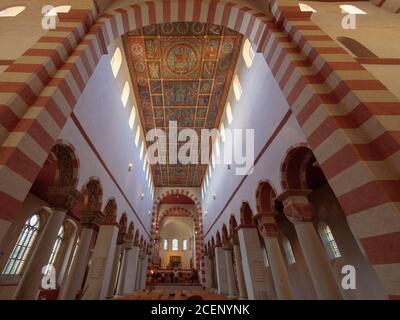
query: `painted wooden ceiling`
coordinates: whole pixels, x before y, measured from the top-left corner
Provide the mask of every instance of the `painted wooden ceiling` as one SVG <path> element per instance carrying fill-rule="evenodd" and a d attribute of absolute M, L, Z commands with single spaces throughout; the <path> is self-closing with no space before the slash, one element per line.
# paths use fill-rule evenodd
<path fill-rule="evenodd" d="M 228 28 L 213 25 L 198 23 L 181 22 L 153 25 L 131 32 L 123 37 L 124 45 L 143 129 L 145 134 L 151 129 L 156 128 L 163 129 L 168 135 L 168 127 L 169 121 L 177 121 L 178 131 L 183 128 L 194 128 L 200 134 L 201 129 L 207 129 L 218 128 L 220 123 L 242 42 L 242 35 Z M 200 187 L 208 165 L 198 164 L 183 165 L 179 164 L 160 164 L 152 165 L 153 178 L 155 186 Z M 178 148 L 185 143 L 178 142 Z M 147 142 L 148 146 L 153 142 Z"/>

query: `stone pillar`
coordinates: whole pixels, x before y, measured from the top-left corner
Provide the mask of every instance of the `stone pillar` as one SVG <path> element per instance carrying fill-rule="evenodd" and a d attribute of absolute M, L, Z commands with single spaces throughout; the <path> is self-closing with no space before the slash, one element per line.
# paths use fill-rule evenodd
<path fill-rule="evenodd" d="M 277 299 L 282 300 L 288 300 L 293 299 L 292 290 L 285 261 L 282 254 L 278 239 L 279 235 L 279 230 L 274 217 L 273 214 L 269 215 L 265 214 L 260 214 L 256 216 L 258 223 L 260 233 L 263 237 L 272 274 Z"/>
<path fill-rule="evenodd" d="M 134 292 L 136 289 L 136 281 L 138 269 L 139 253 L 140 248 L 137 246 L 133 246 L 133 248 L 132 249 L 128 251 L 129 261 L 129 266 L 127 272 L 127 276 L 126 292 L 131 293 L 129 292 Z"/>
<path fill-rule="evenodd" d="M 122 247 L 123 251 L 123 255 L 120 269 L 120 273 L 119 275 L 117 293 L 120 295 L 128 293 L 127 289 L 128 285 L 128 272 L 131 267 L 131 257 L 130 252 L 133 248 L 133 239 L 126 239 Z"/>
<path fill-rule="evenodd" d="M 110 297 L 114 296 L 117 290 L 117 287 L 118 275 L 121 259 L 121 255 L 123 251 L 123 245 L 118 243 L 118 240 L 117 242 L 113 259 L 112 269 L 109 284 L 108 292 L 107 296 Z"/>
<path fill-rule="evenodd" d="M 64 300 L 74 300 L 78 292 L 81 287 L 90 256 L 90 248 L 93 236 L 93 231 L 98 229 L 102 220 L 104 219 L 104 214 L 100 211 L 93 211 L 83 210 L 82 213 L 81 226 L 82 226 L 79 238 L 79 241 L 74 260 L 64 286 L 61 291 L 59 299 Z"/>
<path fill-rule="evenodd" d="M 137 263 L 137 272 L 136 279 L 135 290 L 137 291 L 141 290 L 141 284 L 142 270 L 143 264 L 142 262 L 144 257 L 143 256 L 143 252 L 141 248 L 139 251 L 139 257 Z"/>
<path fill-rule="evenodd" d="M 142 269 L 141 284 L 141 288 L 142 290 L 146 289 L 147 275 L 148 261 L 149 257 L 148 254 L 145 254 L 143 259 L 142 262 Z"/>
<path fill-rule="evenodd" d="M 212 288 L 212 284 L 211 263 L 211 259 L 207 252 L 205 253 L 204 254 L 204 261 L 205 279 L 205 286 L 206 290 L 208 290 Z"/>
<path fill-rule="evenodd" d="M 313 224 L 313 210 L 307 196 L 311 192 L 308 190 L 293 190 L 286 191 L 277 198 L 284 203 L 284 212 L 290 221 L 294 224 L 300 245 L 315 288 L 319 299 L 342 299 L 341 293 L 335 280 L 327 254 L 322 244 Z"/>
<path fill-rule="evenodd" d="M 108 291 L 108 297 L 113 297 L 118 291 L 118 287 L 120 283 L 121 273 L 122 271 L 123 261 L 125 254 L 125 238 L 127 235 L 126 231 L 123 227 L 119 226 L 119 230 L 117 240 L 117 244 L 114 257 Z M 130 235 L 129 241 L 132 241 L 133 245 L 133 235 Z"/>
<path fill-rule="evenodd" d="M 267 273 L 262 253 L 263 248 L 261 248 L 256 224 L 246 225 L 242 224 L 237 227 L 238 235 L 242 257 L 242 264 L 248 298 L 251 300 L 265 300 L 269 299 L 274 295 L 270 292 L 268 292 Z"/>
<path fill-rule="evenodd" d="M 41 281 L 45 275 L 42 272 L 48 264 L 54 244 L 57 239 L 59 231 L 64 221 L 67 212 L 71 210 L 80 199 L 81 195 L 78 191 L 73 188 L 67 187 L 51 187 L 48 192 L 49 204 L 51 208 L 51 212 L 47 222 L 39 237 L 28 262 L 24 270 L 22 277 L 14 294 L 14 299 L 19 300 L 28 300 L 37 299 L 38 292 L 41 285 Z"/>
<path fill-rule="evenodd" d="M 216 268 L 217 284 L 218 294 L 229 294 L 228 289 L 228 283 L 226 265 L 225 254 L 223 248 L 220 246 L 216 246 L 215 249 Z"/>
<path fill-rule="evenodd" d="M 119 231 L 119 226 L 116 221 L 116 216 L 106 217 L 106 219 L 100 227 L 95 247 L 92 256 L 89 271 L 82 300 L 97 300 L 106 298 L 108 294 L 116 250 L 116 244 Z"/>
<path fill-rule="evenodd" d="M 238 292 L 236 283 L 235 278 L 233 267 L 232 251 L 232 247 L 229 241 L 227 241 L 229 240 L 225 241 L 223 247 L 225 258 L 225 263 L 227 276 L 228 292 L 228 297 L 231 299 L 237 298 Z"/>
<path fill-rule="evenodd" d="M 235 259 L 236 270 L 237 274 L 237 280 L 239 292 L 239 299 L 241 300 L 245 300 L 249 297 L 247 297 L 247 292 L 245 283 L 243 270 L 242 263 L 242 256 L 240 250 L 240 246 L 239 241 L 237 237 L 237 235 L 235 235 L 232 242 L 233 242 L 233 251 Z"/>

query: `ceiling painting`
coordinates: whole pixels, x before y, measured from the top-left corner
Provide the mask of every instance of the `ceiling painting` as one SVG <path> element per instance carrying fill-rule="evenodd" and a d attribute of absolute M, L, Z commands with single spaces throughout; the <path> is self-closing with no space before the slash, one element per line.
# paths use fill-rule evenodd
<path fill-rule="evenodd" d="M 178 130 L 184 128 L 194 128 L 199 134 L 202 129 L 218 128 L 231 84 L 233 75 L 242 41 L 242 36 L 236 32 L 227 28 L 213 25 L 199 23 L 179 22 L 153 25 L 128 33 L 123 38 L 129 69 L 131 75 L 143 129 L 145 133 L 154 128 L 163 129 L 168 134 L 168 121 L 177 121 Z M 153 175 L 155 186 L 200 187 L 208 165 L 196 164 L 174 164 L 162 165 L 158 164 L 152 166 Z M 179 142 L 177 148 L 185 143 Z"/>

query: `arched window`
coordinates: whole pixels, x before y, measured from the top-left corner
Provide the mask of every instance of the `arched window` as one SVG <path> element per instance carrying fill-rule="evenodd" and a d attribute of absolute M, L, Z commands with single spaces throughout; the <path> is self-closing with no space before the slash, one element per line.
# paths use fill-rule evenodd
<path fill-rule="evenodd" d="M 216 157 L 219 158 L 220 156 L 220 139 L 221 138 L 217 137 L 215 143 L 215 147 Z"/>
<path fill-rule="evenodd" d="M 285 237 L 283 239 L 283 244 L 286 257 L 288 265 L 292 265 L 292 264 L 296 263 L 295 257 L 289 240 Z"/>
<path fill-rule="evenodd" d="M 215 151 L 213 151 L 211 156 L 211 160 L 212 168 L 215 169 L 215 164 L 216 166 L 215 159 Z"/>
<path fill-rule="evenodd" d="M 255 56 L 255 52 L 252 46 L 250 41 L 247 38 L 244 43 L 243 48 L 242 54 L 247 67 L 248 68 L 250 68 L 253 63 Z"/>
<path fill-rule="evenodd" d="M 225 127 L 223 122 L 221 122 L 220 131 L 221 138 L 222 142 L 225 142 L 226 138 L 226 136 Z"/>
<path fill-rule="evenodd" d="M 147 153 L 146 151 L 143 163 L 143 167 L 142 168 L 144 172 L 146 171 L 147 159 L 148 156 Z"/>
<path fill-rule="evenodd" d="M 226 113 L 227 119 L 229 124 L 231 124 L 233 120 L 233 116 L 231 106 L 229 102 L 228 102 L 226 106 Z"/>
<path fill-rule="evenodd" d="M 185 240 L 187 239 L 183 240 L 182 245 L 182 250 L 185 251 L 188 249 L 187 246 L 187 240 Z"/>
<path fill-rule="evenodd" d="M 129 120 L 129 126 L 132 131 L 134 124 L 136 116 L 136 111 L 135 106 L 132 106 L 132 108 Z"/>
<path fill-rule="evenodd" d="M 299 4 L 300 11 L 305 12 L 317 12 L 316 10 L 309 5 L 308 4 L 300 3 Z"/>
<path fill-rule="evenodd" d="M 25 10 L 27 8 L 24 6 L 14 6 L 5 9 L 1 11 L 0 12 L 0 17 L 14 17 L 16 16 Z"/>
<path fill-rule="evenodd" d="M 128 81 L 126 81 L 124 85 L 124 87 L 121 96 L 121 100 L 124 107 L 125 108 L 127 104 L 129 97 L 130 93 L 130 89 Z"/>
<path fill-rule="evenodd" d="M 169 240 L 165 239 L 163 241 L 163 248 L 164 250 L 168 250 L 168 241 Z"/>
<path fill-rule="evenodd" d="M 24 265 L 29 255 L 37 237 L 40 223 L 39 217 L 36 213 L 28 220 L 27 220 L 21 233 L 16 244 L 8 261 L 2 273 L 6 275 L 19 275 L 22 271 Z"/>
<path fill-rule="evenodd" d="M 59 6 L 55 7 L 48 12 L 45 16 L 57 16 L 59 12 L 60 13 L 68 13 L 70 11 L 71 7 L 70 5 L 61 5 L 63 6 Z"/>
<path fill-rule="evenodd" d="M 53 247 L 50 257 L 45 274 L 47 274 L 50 268 L 51 267 L 55 267 L 55 264 L 61 245 L 64 238 L 64 228 L 62 225 L 61 228 L 59 230 L 58 235 Z"/>
<path fill-rule="evenodd" d="M 138 146 L 140 137 L 140 127 L 138 124 L 136 131 L 135 139 L 135 143 L 136 147 Z"/>
<path fill-rule="evenodd" d="M 235 75 L 233 81 L 233 88 L 236 100 L 239 101 L 241 97 L 243 91 L 241 86 L 240 81 L 237 75 Z"/>
<path fill-rule="evenodd" d="M 142 140 L 140 151 L 140 159 L 141 161 L 143 157 L 144 147 L 144 143 Z"/>
<path fill-rule="evenodd" d="M 146 181 L 148 181 L 149 177 L 149 167 L 147 164 L 146 169 Z"/>
<path fill-rule="evenodd" d="M 179 247 L 179 243 L 178 239 L 173 239 L 172 242 L 172 251 L 178 251 Z"/>
<path fill-rule="evenodd" d="M 331 259 L 341 258 L 341 254 L 330 228 L 325 222 L 320 222 L 318 225 L 318 230 L 321 238 L 326 248 Z"/>
<path fill-rule="evenodd" d="M 117 47 L 110 61 L 114 77 L 115 79 L 121 67 L 122 63 L 122 55 L 121 51 L 119 47 Z"/>

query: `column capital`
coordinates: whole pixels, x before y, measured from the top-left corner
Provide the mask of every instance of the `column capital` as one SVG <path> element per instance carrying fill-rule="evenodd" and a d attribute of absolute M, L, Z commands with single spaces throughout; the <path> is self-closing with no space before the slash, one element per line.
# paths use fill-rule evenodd
<path fill-rule="evenodd" d="M 272 212 L 270 213 L 266 213 L 258 214 L 254 217 L 257 219 L 258 225 L 258 229 L 261 235 L 265 238 L 278 237 L 279 235 L 279 229 L 276 222 L 275 218 L 276 212 Z"/>
<path fill-rule="evenodd" d="M 125 250 L 131 250 L 133 247 L 133 240 L 131 239 L 125 239 L 125 240 L 122 246 L 124 247 L 121 247 Z"/>
<path fill-rule="evenodd" d="M 52 186 L 54 187 L 49 187 L 48 192 L 48 200 L 49 204 L 52 209 L 57 209 L 68 212 L 71 211 L 76 204 L 78 202 L 82 199 L 82 195 L 79 191 L 72 187 L 68 187 Z"/>
<path fill-rule="evenodd" d="M 228 251 L 232 250 L 232 246 L 230 241 L 228 240 L 224 240 L 222 246 L 223 250 Z"/>
<path fill-rule="evenodd" d="M 94 229 L 98 229 L 102 223 L 105 217 L 105 215 L 102 211 L 98 210 L 84 209 L 81 212 L 81 225 L 85 227 Z"/>
<path fill-rule="evenodd" d="M 313 210 L 307 196 L 311 193 L 311 190 L 287 190 L 277 197 L 278 200 L 282 201 L 284 208 L 284 212 L 287 218 L 294 224 L 304 222 L 309 222 L 313 221 Z"/>
<path fill-rule="evenodd" d="M 236 233 L 237 232 L 242 229 L 258 228 L 257 227 L 257 225 L 255 224 L 239 224 L 235 229 Z"/>
<path fill-rule="evenodd" d="M 117 244 L 119 245 L 123 245 L 125 243 L 125 239 L 127 234 L 125 231 L 120 228 L 118 233 L 117 240 Z"/>
<path fill-rule="evenodd" d="M 275 238 L 279 236 L 280 232 L 280 231 L 276 223 L 264 223 L 258 225 L 258 229 L 260 233 L 263 238 Z"/>
<path fill-rule="evenodd" d="M 233 246 L 235 245 L 239 245 L 240 243 L 239 244 L 239 239 L 237 234 L 235 231 L 235 235 L 234 233 L 231 238 L 231 242 Z"/>

